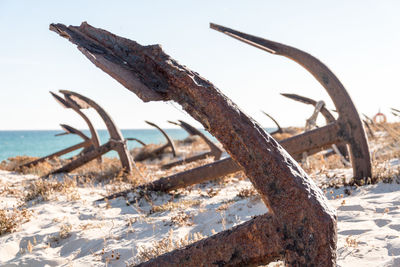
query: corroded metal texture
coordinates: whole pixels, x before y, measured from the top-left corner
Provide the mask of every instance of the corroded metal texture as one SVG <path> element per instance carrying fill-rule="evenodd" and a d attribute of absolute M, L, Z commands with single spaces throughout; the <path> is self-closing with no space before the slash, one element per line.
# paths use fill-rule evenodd
<path fill-rule="evenodd" d="M 66 154 L 74 151 L 81 148 L 85 148 L 80 153 L 90 151 L 92 146 L 97 147 L 99 146 L 99 139 L 97 133 L 92 124 L 86 115 L 81 112 L 77 106 L 77 104 L 61 97 L 52 92 L 50 93 L 55 99 L 59 104 L 65 108 L 71 108 L 81 116 L 85 121 L 89 127 L 91 134 L 92 138 L 90 139 L 80 131 L 72 127 L 67 125 L 61 124 L 61 126 L 65 131 L 66 134 L 72 133 L 77 135 L 84 139 L 84 142 L 74 145 L 51 154 L 38 159 L 19 166 L 19 168 L 30 167 L 45 161 L 52 158 L 59 157 Z M 102 158 L 99 158 L 100 163 Z"/>
<path fill-rule="evenodd" d="M 111 150 L 115 150 L 118 154 L 124 171 L 128 173 L 132 173 L 134 163 L 127 148 L 125 141 L 120 130 L 115 124 L 108 113 L 98 104 L 92 100 L 75 92 L 64 90 L 59 90 L 64 96 L 66 102 L 61 103 L 63 104 L 67 103 L 71 107 L 75 109 L 89 108 L 90 107 L 94 109 L 100 116 L 104 122 L 110 135 L 110 141 L 102 146 L 96 147 L 94 150 L 82 155 L 68 164 L 52 172 L 52 173 L 69 172 L 79 167 L 93 159 L 98 158 L 102 155 Z M 63 99 L 59 97 L 58 100 Z"/>
<path fill-rule="evenodd" d="M 167 142 L 167 143 L 147 153 L 139 154 L 133 159 L 136 161 L 141 161 L 145 160 L 149 158 L 157 157 L 164 152 L 167 148 L 171 148 L 171 152 L 174 157 L 176 157 L 176 148 L 174 142 L 166 132 L 160 127 L 156 124 L 152 122 L 148 121 L 144 121 L 148 124 L 154 127 L 160 131 L 165 138 Z"/>
<path fill-rule="evenodd" d="M 318 102 L 313 99 L 302 96 L 295 94 L 293 94 L 281 93 L 281 95 L 293 100 L 306 104 L 316 106 Z M 326 124 L 333 123 L 337 120 L 335 118 L 332 114 L 325 106 L 321 107 L 320 111 L 324 118 L 325 118 Z M 345 160 L 349 159 L 348 151 L 347 146 L 346 144 L 336 144 L 331 146 L 335 149 L 334 146 L 336 146 L 341 156 L 343 156 Z"/>
<path fill-rule="evenodd" d="M 333 140 L 325 137 L 321 137 L 327 130 L 323 128 L 329 127 L 329 125 L 319 128 L 320 134 L 315 136 L 319 139 L 318 143 L 323 140 L 332 144 L 336 143 L 345 142 L 349 144 L 350 156 L 353 168 L 353 174 L 357 181 L 366 180 L 371 174 L 371 162 L 368 144 L 364 128 L 358 113 L 350 97 L 342 84 L 329 68 L 316 58 L 309 54 L 296 48 L 244 33 L 222 26 L 215 24 L 210 24 L 210 27 L 229 36 L 270 53 L 274 55 L 281 55 L 293 60 L 309 71 L 326 90 L 330 96 L 340 116 L 335 123 L 338 129 L 338 136 L 332 136 Z"/>
<path fill-rule="evenodd" d="M 261 111 L 262 113 L 268 117 L 274 122 L 277 127 L 277 130 L 274 131 L 270 133 L 270 135 L 274 135 L 278 133 L 283 133 L 283 131 L 279 124 L 272 116 L 267 113 L 263 111 Z"/>
<path fill-rule="evenodd" d="M 112 150 L 116 150 L 120 145 L 120 143 L 118 143 L 112 140 L 110 140 L 110 141 L 84 154 L 76 159 L 75 159 L 63 166 L 51 172 L 50 174 L 54 174 L 66 172 L 69 172 L 82 166 L 87 163 Z"/>
<path fill-rule="evenodd" d="M 135 141 L 139 143 L 143 146 L 147 146 L 146 145 L 144 142 L 137 138 L 124 138 L 128 141 Z"/>
<path fill-rule="evenodd" d="M 60 124 L 61 128 L 63 129 L 65 134 L 74 134 L 80 137 L 84 140 L 89 140 L 90 138 L 86 136 L 83 132 L 69 125 L 65 124 Z M 60 135 L 59 133 L 58 135 Z"/>
<path fill-rule="evenodd" d="M 204 159 L 211 156 L 212 157 L 216 160 L 220 159 L 220 158 L 222 154 L 222 150 L 217 146 L 207 137 L 200 131 L 191 125 L 179 119 L 179 123 L 175 123 L 171 122 L 170 123 L 181 126 L 185 131 L 191 135 L 196 135 L 200 137 L 208 146 L 211 150 L 209 152 L 201 153 L 201 154 L 186 158 L 166 164 L 162 165 L 162 168 L 167 169 L 171 168 L 175 166 L 192 162 L 199 160 Z"/>
<path fill-rule="evenodd" d="M 69 134 L 73 134 L 78 136 L 82 138 L 83 140 L 88 141 L 92 141 L 92 145 L 85 147 L 84 148 L 78 155 L 79 156 L 88 152 L 94 149 L 96 147 L 93 145 L 93 141 L 88 137 L 81 131 L 69 125 L 65 124 L 60 124 L 61 128 L 65 131 L 62 133 L 54 135 L 57 136 Z"/>
<path fill-rule="evenodd" d="M 91 135 L 91 139 L 94 147 L 96 148 L 100 146 L 99 136 L 92 123 L 86 115 L 81 111 L 81 107 L 74 101 L 68 98 L 63 98 L 52 92 L 49 92 L 62 107 L 71 109 L 79 115 L 86 123 L 90 131 Z M 99 159 L 99 164 L 101 161 L 101 156 Z"/>
<path fill-rule="evenodd" d="M 91 141 L 89 140 L 87 140 L 77 144 L 61 150 L 51 154 L 32 161 L 22 165 L 17 168 L 19 169 L 27 167 L 31 167 L 36 165 L 49 159 L 56 158 L 71 152 L 75 151 L 75 150 L 91 146 Z"/>
<path fill-rule="evenodd" d="M 284 251 L 280 249 L 281 245 L 281 236 L 277 230 L 280 226 L 275 220 L 274 216 L 266 214 L 257 217 L 243 224 L 217 234 L 210 238 L 204 239 L 188 246 L 184 249 L 176 250 L 144 263 L 136 266 L 150 266 L 154 267 L 165 266 L 183 266 L 187 267 L 191 266 L 195 267 L 202 266 L 257 266 L 261 263 L 267 263 L 284 258 Z M 189 257 L 187 251 L 191 252 Z"/>
<path fill-rule="evenodd" d="M 253 228 L 250 223 L 206 239 L 180 250 L 176 250 L 141 265 L 144 266 L 187 266 L 216 265 L 225 266 L 253 264 L 265 264 L 274 259 L 283 258 L 287 265 L 294 266 L 306 265 L 321 266 L 334 266 L 336 261 L 336 222 L 335 213 L 329 206 L 322 192 L 301 168 L 277 142 L 256 123 L 243 112 L 211 83 L 165 54 L 158 45 L 143 46 L 133 41 L 115 35 L 103 30 L 94 28 L 85 22 L 79 27 L 67 26 L 60 24 L 52 24 L 49 28 L 78 45 L 79 50 L 92 62 L 139 96 L 144 101 L 171 100 L 175 101 L 217 138 L 235 161 L 241 166 L 268 208 L 272 219 L 271 228 L 262 221 L 260 226 L 265 232 L 259 237 L 252 237 Z M 324 130 L 331 132 L 325 140 L 319 140 L 324 144 L 331 142 L 333 134 L 340 127 L 327 125 Z M 239 234 L 240 230 L 244 231 L 243 238 L 224 239 L 224 234 Z M 316 134 L 314 130 L 303 134 L 306 138 L 313 138 Z M 273 241 L 276 235 L 276 242 L 269 242 L 270 236 Z M 206 262 L 203 252 L 208 252 Z"/>

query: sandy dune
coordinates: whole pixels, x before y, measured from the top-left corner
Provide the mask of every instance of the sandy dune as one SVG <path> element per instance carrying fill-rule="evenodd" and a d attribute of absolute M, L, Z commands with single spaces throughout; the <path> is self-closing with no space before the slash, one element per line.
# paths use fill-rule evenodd
<path fill-rule="evenodd" d="M 34 213 L 29 222 L 22 224 L 17 231 L 0 237 L 0 262 L 2 266 L 105 266 L 122 266 L 143 260 L 143 254 L 138 253 L 142 247 L 150 247 L 161 240 L 183 240 L 208 236 L 248 220 L 253 216 L 268 212 L 257 195 L 246 197 L 242 194 L 251 187 L 250 181 L 233 178 L 225 184 L 211 183 L 201 186 L 195 186 L 190 192 L 186 191 L 173 199 L 169 194 L 153 195 L 151 202 L 142 198 L 137 204 L 127 205 L 125 199 L 120 198 L 106 202 L 93 202 L 106 193 L 105 187 L 77 188 L 80 199 L 71 200 L 64 194 L 56 193 L 52 200 L 35 203 L 29 202 L 29 210 Z M 357 188 L 326 189 L 326 195 L 338 213 L 338 266 L 400 266 L 400 185 L 380 183 Z M 25 180 L 34 179 L 31 175 L 20 175 L 0 170 L 1 185 L 18 188 Z M 4 190 L 0 197 L 1 208 L 14 206 L 17 202 L 16 196 L 4 194 Z"/>

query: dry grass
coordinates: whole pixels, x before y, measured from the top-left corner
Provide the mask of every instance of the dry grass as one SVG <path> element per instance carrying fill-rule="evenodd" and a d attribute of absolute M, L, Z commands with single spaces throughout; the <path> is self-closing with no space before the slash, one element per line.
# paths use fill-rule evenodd
<path fill-rule="evenodd" d="M 24 174 L 31 174 L 39 176 L 43 176 L 48 174 L 52 170 L 60 167 L 68 161 L 64 159 L 56 158 L 50 159 L 33 166 L 27 167 L 19 167 L 34 160 L 38 159 L 37 157 L 21 156 L 16 156 L 18 157 L 9 158 L 5 160 L 0 163 L 0 169 L 9 171 L 13 171 L 18 172 Z"/>
<path fill-rule="evenodd" d="M 245 188 L 241 189 L 237 195 L 237 197 L 241 198 L 242 199 L 257 195 L 257 192 L 254 187 L 248 187 L 250 188 Z"/>
<path fill-rule="evenodd" d="M 39 179 L 28 184 L 28 185 L 25 189 L 25 196 L 24 200 L 27 202 L 33 200 L 43 201 L 47 201 L 51 199 L 55 192 L 59 192 L 68 196 L 68 200 L 76 200 L 80 198 L 80 197 L 77 191 L 77 184 L 75 180 L 69 178 L 65 178 L 62 182 L 54 179 L 49 180 L 45 179 Z"/>
<path fill-rule="evenodd" d="M 170 222 L 170 226 L 175 225 L 180 227 L 183 226 L 192 226 L 193 224 L 193 216 L 183 211 L 179 211 L 177 215 L 171 217 Z"/>
<path fill-rule="evenodd" d="M 30 212 L 25 208 L 21 206 L 16 208 L 10 209 L 0 209 L 0 236 L 7 233 L 11 233 L 16 231 L 21 224 L 27 222 L 31 216 L 31 212 Z"/>
<path fill-rule="evenodd" d="M 183 201 L 173 202 L 171 201 L 158 206 L 153 206 L 150 212 L 151 213 L 168 211 L 177 210 L 177 209 L 184 210 L 192 206 L 198 206 L 202 203 L 201 202 L 200 200 L 181 200 Z"/>

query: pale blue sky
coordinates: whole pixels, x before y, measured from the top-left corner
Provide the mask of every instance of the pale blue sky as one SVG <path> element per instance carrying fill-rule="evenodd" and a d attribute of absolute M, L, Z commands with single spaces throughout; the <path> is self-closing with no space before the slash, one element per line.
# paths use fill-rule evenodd
<path fill-rule="evenodd" d="M 282 57 L 274 56 L 209 29 L 209 22 L 213 22 L 245 32 L 297 47 L 314 55 L 330 67 L 344 84 L 360 112 L 373 116 L 380 108 L 392 120 L 398 120 L 389 115 L 389 107 L 400 108 L 400 88 L 399 84 L 400 60 L 400 1 L 183 1 L 63 1 L 0 1 L 0 130 L 13 129 L 57 129 L 59 123 L 67 123 L 79 128 L 85 128 L 84 122 L 71 111 L 62 109 L 49 94 L 50 90 L 66 89 L 76 91 L 93 99 L 106 109 L 121 128 L 143 128 L 148 126 L 142 120 L 154 121 L 165 127 L 170 127 L 166 120 L 181 119 L 193 122 L 175 103 L 142 103 L 136 96 L 93 65 L 70 43 L 47 29 L 52 22 L 77 25 L 83 21 L 125 37 L 135 40 L 144 45 L 158 43 L 162 45 L 165 51 L 180 62 L 210 80 L 245 111 L 264 126 L 273 126 L 272 122 L 259 111 L 262 109 L 274 116 L 283 125 L 303 125 L 313 108 L 283 98 L 279 92 L 295 93 L 325 101 L 332 108 L 331 101 L 321 86 L 299 65 Z M 91 116 L 99 128 L 105 128 L 92 111 Z"/>

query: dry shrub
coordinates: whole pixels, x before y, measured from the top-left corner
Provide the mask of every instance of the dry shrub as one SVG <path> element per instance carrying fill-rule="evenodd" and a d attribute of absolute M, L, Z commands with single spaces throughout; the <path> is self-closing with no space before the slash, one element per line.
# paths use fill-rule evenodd
<path fill-rule="evenodd" d="M 54 179 L 49 180 L 47 179 L 39 179 L 30 183 L 25 190 L 26 191 L 25 198 L 25 202 L 37 199 L 37 200 L 41 201 L 48 201 L 55 192 L 59 192 L 64 194 L 68 196 L 70 200 L 74 200 L 79 199 L 79 195 L 76 189 L 77 184 L 75 180 L 69 178 L 65 178 L 62 182 L 58 181 Z"/>
<path fill-rule="evenodd" d="M 0 164 L 0 169 L 8 171 L 14 171 L 21 165 L 25 164 L 34 160 L 38 159 L 37 157 L 23 156 L 16 156 L 18 157 L 13 157 L 6 159 L 8 160 L 3 160 Z"/>
<path fill-rule="evenodd" d="M 184 212 L 185 211 L 181 211 L 176 215 L 171 217 L 170 222 L 170 226 L 174 225 L 181 226 L 189 226 L 193 225 L 193 216 Z"/>
<path fill-rule="evenodd" d="M 167 211 L 171 211 L 176 209 L 180 209 L 183 210 L 188 208 L 192 206 L 198 206 L 202 203 L 201 202 L 200 200 L 181 200 L 183 201 L 175 202 L 168 202 L 164 204 L 157 206 L 153 206 L 151 210 L 150 209 L 150 213 L 160 212 Z"/>
<path fill-rule="evenodd" d="M 104 157 L 101 164 L 98 163 L 97 160 L 93 160 L 90 162 L 80 167 L 73 171 L 77 175 L 82 178 L 86 178 L 86 180 L 90 180 L 93 182 L 118 181 L 116 182 L 129 181 L 133 181 L 133 177 L 129 177 L 129 175 L 125 174 L 122 169 L 120 160 L 116 158 L 108 158 Z"/>
<path fill-rule="evenodd" d="M 9 158 L 0 163 L 0 169 L 9 171 L 13 171 L 24 174 L 31 174 L 39 176 L 43 176 L 48 174 L 54 169 L 60 167 L 68 161 L 68 160 L 55 157 L 56 158 L 48 159 L 33 166 L 25 167 L 19 167 L 34 160 L 38 159 L 37 157 L 23 156 L 18 156 L 16 157 Z"/>
<path fill-rule="evenodd" d="M 198 241 L 206 237 L 201 234 L 202 233 L 187 234 L 184 238 L 175 240 L 174 241 L 172 229 L 169 233 L 168 237 L 166 237 L 157 242 L 153 242 L 151 247 L 146 247 L 143 246 L 139 248 L 136 258 L 136 263 L 144 262 L 163 254 L 183 247 Z M 135 265 L 130 265 L 133 266 Z"/>
<path fill-rule="evenodd" d="M 19 208 L 7 209 L 0 209 L 0 236 L 4 234 L 9 233 L 15 232 L 18 227 L 22 224 L 30 220 L 31 212 L 27 210 L 28 209 L 21 207 L 17 207 Z"/>
<path fill-rule="evenodd" d="M 215 211 L 220 212 L 227 210 L 235 201 L 231 200 L 227 201 L 222 202 L 222 203 L 219 207 L 215 209 Z"/>
<path fill-rule="evenodd" d="M 244 188 L 239 191 L 237 195 L 237 197 L 242 198 L 240 199 L 248 198 L 252 196 L 257 195 L 257 192 L 254 187 L 250 187 L 248 188 Z"/>
<path fill-rule="evenodd" d="M 366 183 L 376 183 L 381 181 L 385 183 L 394 183 L 392 182 L 400 183 L 400 166 L 392 167 L 391 168 L 390 164 L 384 163 L 380 163 L 376 161 L 373 161 L 372 172 L 372 178 Z"/>
<path fill-rule="evenodd" d="M 72 225 L 69 223 L 68 223 L 61 224 L 60 229 L 60 230 L 57 234 L 49 236 L 49 241 L 52 243 L 57 243 L 61 241 L 63 239 L 65 239 L 71 236 Z"/>
<path fill-rule="evenodd" d="M 318 153 L 307 157 L 307 163 L 300 162 L 301 167 L 308 173 L 311 173 L 317 171 L 331 169 L 335 169 L 346 168 L 346 166 L 342 163 L 341 158 L 339 155 L 335 154 L 330 155 L 327 157 L 320 153 Z"/>

